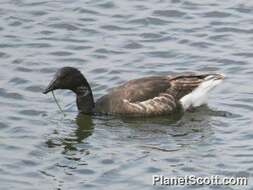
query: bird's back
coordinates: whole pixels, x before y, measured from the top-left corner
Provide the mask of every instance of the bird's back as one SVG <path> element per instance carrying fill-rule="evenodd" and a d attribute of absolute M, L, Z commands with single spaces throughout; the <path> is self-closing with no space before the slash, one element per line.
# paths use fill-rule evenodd
<path fill-rule="evenodd" d="M 131 80 L 124 84 L 111 90 L 108 94 L 98 99 L 95 105 L 95 112 L 109 113 L 114 114 L 121 114 L 135 116 L 143 116 L 162 115 L 169 114 L 175 111 L 178 106 L 186 106 L 190 107 L 192 105 L 188 105 L 190 101 L 190 98 L 185 98 L 183 103 L 181 100 L 186 96 L 190 94 L 196 89 L 211 76 L 210 79 L 215 80 L 221 79 L 220 75 L 212 74 L 203 74 L 199 75 L 190 73 L 192 74 L 187 74 L 171 76 L 154 76 Z"/>

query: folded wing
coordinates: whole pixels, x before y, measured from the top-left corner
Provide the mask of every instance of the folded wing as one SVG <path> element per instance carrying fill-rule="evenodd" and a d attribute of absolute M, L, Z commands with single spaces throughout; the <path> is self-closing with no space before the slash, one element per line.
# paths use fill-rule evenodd
<path fill-rule="evenodd" d="M 200 86 L 200 84 L 207 80 L 208 77 L 214 75 L 205 74 L 201 75 L 191 74 L 169 76 L 161 76 L 147 77 L 139 79 L 132 80 L 119 87 L 113 89 L 112 92 L 98 100 L 96 106 L 98 109 L 103 108 L 102 112 L 107 112 L 140 116 L 162 115 L 169 114 L 175 111 L 177 107 L 182 106 L 180 99 L 194 91 L 194 90 Z"/>

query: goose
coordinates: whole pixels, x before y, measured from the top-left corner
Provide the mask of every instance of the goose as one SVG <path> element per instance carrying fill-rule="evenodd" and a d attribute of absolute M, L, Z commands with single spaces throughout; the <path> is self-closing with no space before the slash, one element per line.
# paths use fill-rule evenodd
<path fill-rule="evenodd" d="M 91 88 L 88 82 L 82 73 L 77 68 L 71 67 L 63 67 L 57 71 L 54 77 L 43 92 L 44 94 L 59 89 L 66 89 L 70 90 L 76 94 L 76 104 L 79 112 L 85 114 L 93 114 L 97 113 L 104 114 L 136 116 L 146 117 L 151 116 L 169 115 L 180 109 L 181 110 L 185 111 L 193 107 L 199 106 L 205 103 L 208 92 L 218 85 L 224 78 L 223 74 L 214 73 L 204 74 L 198 74 L 194 73 L 159 76 L 152 76 L 131 80 L 119 86 L 114 88 L 107 94 L 101 97 L 95 102 Z"/>

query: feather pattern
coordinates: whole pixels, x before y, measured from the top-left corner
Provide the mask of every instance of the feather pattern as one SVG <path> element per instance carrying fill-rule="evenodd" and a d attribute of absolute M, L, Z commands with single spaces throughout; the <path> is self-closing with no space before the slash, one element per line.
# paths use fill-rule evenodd
<path fill-rule="evenodd" d="M 175 111 L 177 107 L 182 107 L 182 102 L 180 102 L 180 99 L 190 93 L 206 80 L 207 77 L 212 76 L 216 76 L 217 79 L 223 79 L 223 75 L 213 74 L 215 75 L 207 74 L 198 75 L 194 74 L 188 74 L 186 75 L 164 76 L 149 77 L 138 79 L 132 80 L 123 85 L 113 89 L 109 94 L 99 99 L 96 103 L 96 111 L 101 112 L 124 114 L 139 116 L 163 115 L 170 114 Z"/>
<path fill-rule="evenodd" d="M 73 67 L 63 67 L 57 71 L 53 79 L 42 93 L 46 94 L 57 89 L 68 89 L 73 91 L 76 95 L 76 100 L 78 111 L 87 114 L 99 113 L 112 114 L 119 114 L 133 116 L 142 116 L 165 115 L 171 114 L 181 108 L 185 111 L 192 106 L 198 106 L 203 103 L 208 92 L 221 82 L 223 80 L 224 76 L 220 74 L 196 74 L 192 73 L 167 76 L 154 76 L 131 80 L 120 86 L 113 89 L 107 94 L 100 98 L 95 103 L 91 88 L 88 82 L 79 70 Z"/>
<path fill-rule="evenodd" d="M 158 96 L 151 99 L 146 100 L 141 102 L 134 102 L 134 103 L 127 101 L 129 100 L 124 99 L 124 105 L 126 108 L 126 113 L 130 114 L 139 115 L 161 115 L 172 112 L 176 107 L 177 105 L 175 99 L 172 95 L 164 93 L 163 93 Z"/>

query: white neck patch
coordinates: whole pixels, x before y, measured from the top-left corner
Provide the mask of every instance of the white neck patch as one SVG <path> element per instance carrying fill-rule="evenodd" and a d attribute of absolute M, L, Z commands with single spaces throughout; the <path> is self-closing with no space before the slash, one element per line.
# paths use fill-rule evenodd
<path fill-rule="evenodd" d="M 90 94 L 90 92 L 88 88 L 84 86 L 80 86 L 82 87 L 78 87 L 78 90 L 81 95 L 82 96 L 86 96 Z"/>

